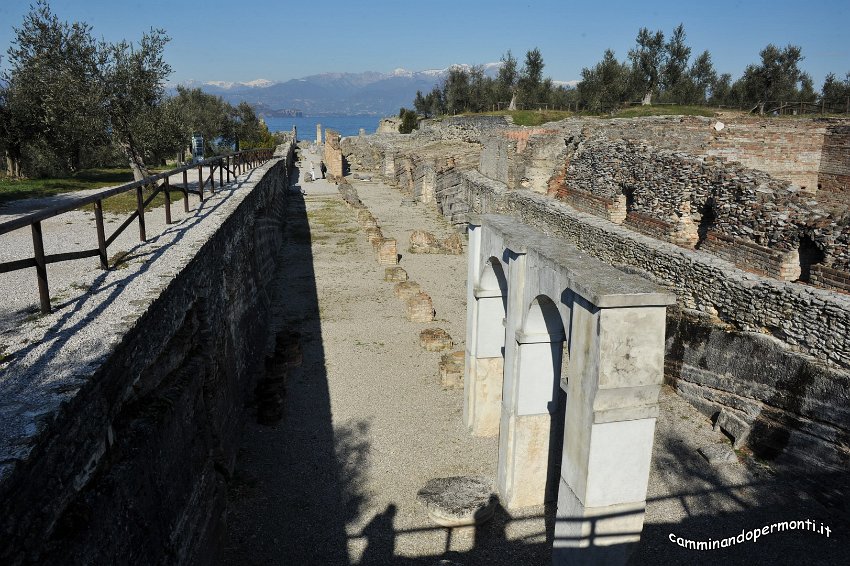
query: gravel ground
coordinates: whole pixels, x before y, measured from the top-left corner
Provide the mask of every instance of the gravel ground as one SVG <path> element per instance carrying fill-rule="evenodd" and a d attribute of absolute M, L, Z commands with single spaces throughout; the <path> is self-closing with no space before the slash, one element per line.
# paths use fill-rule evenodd
<path fill-rule="evenodd" d="M 42 221 L 45 254 L 51 254 L 97 248 L 97 238 L 93 208 L 90 204 L 85 209 L 75 210 Z M 0 333 L 16 326 L 39 311 L 39 298 L 35 270 L 31 268 L 0 274 L 0 281 Z M 80 289 L 91 285 L 102 273 L 98 257 L 49 264 L 47 268 L 49 287 L 54 304 L 60 304 L 79 293 Z M 198 195 L 189 194 L 190 212 L 185 214 L 181 193 L 172 193 L 172 226 L 166 225 L 164 207 L 155 208 L 145 214 L 146 236 L 154 241 L 167 230 L 197 216 L 199 201 Z M 61 194 L 44 198 L 14 201 L 0 207 L 0 222 L 11 220 L 22 215 L 63 203 L 105 189 L 94 189 Z M 28 226 L 0 236 L 0 263 L 33 257 L 32 233 Z M 140 247 L 138 221 L 134 221 L 108 248 L 109 258 L 116 258 Z M 104 219 L 106 237 L 110 236 L 129 215 L 105 212 Z M 182 187 L 182 174 L 170 177 L 171 185 Z M 188 183 L 190 189 L 197 189 L 198 181 Z M 210 194 L 207 186 L 205 197 L 209 200 Z M 215 190 L 219 190 L 217 177 Z"/>
<path fill-rule="evenodd" d="M 418 345 L 418 331 L 432 325 L 408 322 L 366 239 L 330 183 L 302 183 L 307 195 L 290 207 L 285 269 L 278 274 L 278 325 L 303 332 L 304 363 L 288 376 L 285 422 L 269 427 L 248 423 L 230 495 L 225 564 L 299 565 L 304 564 L 550 564 L 553 509 L 533 508 L 511 515 L 500 509 L 495 519 L 477 530 L 436 528 L 415 500 L 416 491 L 430 478 L 464 474 L 495 476 L 497 440 L 470 437 L 462 425 L 462 392 L 444 391 L 436 384 L 438 354 L 425 352 Z M 777 476 L 769 466 L 745 456 L 742 462 L 711 467 L 696 451 L 700 446 L 729 442 L 710 422 L 667 387 L 662 392 L 643 536 L 631 560 L 631 564 L 730 563 L 843 563 L 848 545 L 846 516 L 827 490 L 815 487 L 831 478 L 807 477 L 805 482 Z M 351 180 L 361 199 L 377 218 L 386 236 L 398 239 L 402 267 L 432 296 L 438 319 L 434 324 L 448 330 L 461 350 L 465 320 L 465 256 L 411 255 L 406 250 L 409 230 L 426 229 L 443 238 L 451 229 L 430 207 L 400 207 L 401 194 L 376 181 Z M 718 551 L 684 550 L 669 541 L 670 534 L 692 540 L 720 539 L 776 522 L 811 518 L 832 528 L 831 538 L 812 532 L 775 533 L 758 541 Z"/>

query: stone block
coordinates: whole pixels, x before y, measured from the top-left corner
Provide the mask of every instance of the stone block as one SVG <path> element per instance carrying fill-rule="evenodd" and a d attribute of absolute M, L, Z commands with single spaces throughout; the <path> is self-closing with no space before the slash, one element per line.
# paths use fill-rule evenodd
<path fill-rule="evenodd" d="M 383 239 L 378 247 L 377 254 L 378 252 L 378 262 L 382 265 L 396 265 L 398 262 L 397 243 L 395 239 Z"/>
<path fill-rule="evenodd" d="M 364 208 L 365 209 L 358 209 L 356 214 L 358 222 L 362 223 L 367 222 L 371 223 L 375 223 L 375 218 L 369 210 Z"/>
<path fill-rule="evenodd" d="M 723 408 L 720 412 L 714 425 L 714 430 L 721 430 L 729 435 L 733 438 L 733 447 L 737 449 L 741 447 L 745 442 L 750 432 L 750 424 L 733 411 Z"/>
<path fill-rule="evenodd" d="M 420 346 L 428 351 L 437 352 L 452 348 L 453 344 L 452 338 L 444 329 L 438 328 L 429 328 L 420 332 Z M 463 356 L 461 356 L 461 375 L 462 377 L 463 360 Z"/>
<path fill-rule="evenodd" d="M 435 235 L 423 230 L 415 230 L 411 232 L 409 239 L 410 244 L 409 249 L 410 253 L 431 254 L 438 254 L 461 255 L 463 252 L 463 241 L 459 234 L 455 233 L 443 240 L 439 240 Z"/>
<path fill-rule="evenodd" d="M 369 227 L 365 229 L 365 234 L 367 239 L 370 243 L 374 245 L 374 242 L 383 238 L 382 232 L 379 227 L 375 226 L 376 227 Z"/>
<path fill-rule="evenodd" d="M 436 237 L 432 234 L 423 230 L 415 230 L 410 233 L 409 240 L 409 251 L 412 253 L 439 253 L 439 243 Z"/>
<path fill-rule="evenodd" d="M 420 292 L 421 288 L 419 284 L 413 281 L 404 281 L 395 285 L 394 292 L 397 297 L 405 301 L 411 298 Z"/>
<path fill-rule="evenodd" d="M 390 282 L 404 282 L 408 280 L 408 274 L 403 268 L 396 266 L 392 267 L 386 267 L 385 272 L 384 280 Z"/>
<path fill-rule="evenodd" d="M 434 320 L 435 314 L 431 298 L 428 294 L 421 291 L 407 300 L 407 319 L 413 322 L 430 322 Z"/>
<path fill-rule="evenodd" d="M 453 233 L 441 242 L 441 247 L 444 253 L 452 255 L 463 255 L 463 240 L 458 233 Z"/>
<path fill-rule="evenodd" d="M 699 448 L 698 451 L 703 458 L 711 465 L 718 465 L 737 462 L 738 460 L 736 455 L 732 449 L 728 444 L 719 444 L 715 445 L 710 445 Z"/>
<path fill-rule="evenodd" d="M 439 365 L 439 376 L 440 386 L 446 389 L 459 389 L 463 388 L 465 357 L 465 351 L 457 351 L 442 355 Z"/>
<path fill-rule="evenodd" d="M 430 518 L 439 525 L 446 527 L 455 527 L 481 524 L 492 518 L 499 500 L 492 491 L 491 481 L 480 477 L 457 476 L 445 478 L 436 478 L 428 481 L 424 487 L 417 492 L 417 499 L 427 510 Z"/>

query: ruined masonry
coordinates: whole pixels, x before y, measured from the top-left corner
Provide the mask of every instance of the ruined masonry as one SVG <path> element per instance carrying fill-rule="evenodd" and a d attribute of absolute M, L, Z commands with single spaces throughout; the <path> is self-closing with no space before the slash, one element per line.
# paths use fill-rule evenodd
<path fill-rule="evenodd" d="M 419 132 L 345 138 L 340 147 L 350 169 L 381 176 L 412 201 L 434 205 L 459 232 L 469 232 L 469 254 L 464 419 L 472 435 L 499 436 L 498 492 L 508 509 L 538 504 L 557 496 L 555 563 L 586 559 L 571 552 L 581 546 L 610 547 L 606 562 L 623 562 L 641 527 L 658 389 L 665 381 L 734 440 L 785 473 L 805 475 L 816 472 L 847 479 L 850 426 L 850 121 L 835 119 L 803 120 L 731 119 L 720 125 L 716 119 L 685 117 L 598 120 L 570 119 L 536 128 L 515 128 L 503 117 L 463 117 L 424 122 Z M 556 460 L 562 465 L 558 493 L 546 493 L 547 474 Z M 618 476 L 602 489 L 597 473 Z"/>

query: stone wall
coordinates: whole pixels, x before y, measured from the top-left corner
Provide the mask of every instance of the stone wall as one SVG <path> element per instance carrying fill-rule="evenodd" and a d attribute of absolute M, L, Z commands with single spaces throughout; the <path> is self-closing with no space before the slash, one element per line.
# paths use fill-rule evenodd
<path fill-rule="evenodd" d="M 843 123 L 830 123 L 826 128 L 818 173 L 818 197 L 824 201 L 842 203 L 846 206 L 850 199 L 850 159 L 848 159 L 848 148 L 850 148 L 850 125 Z"/>
<path fill-rule="evenodd" d="M 643 232 L 669 232 L 695 192 L 707 197 L 708 191 L 727 186 L 730 207 L 742 196 L 750 206 L 758 201 L 762 181 L 781 190 L 789 185 L 740 166 L 726 168 L 714 161 L 673 152 L 651 152 L 645 145 L 634 143 L 596 140 L 598 153 L 589 152 L 588 162 L 569 155 L 569 166 L 588 171 L 583 193 L 593 214 L 586 214 L 553 199 L 525 190 L 513 190 L 500 180 L 490 179 L 470 165 L 442 168 L 437 175 L 437 208 L 457 226 L 470 213 L 498 212 L 512 214 L 545 233 L 559 236 L 599 259 L 650 278 L 676 294 L 680 307 L 668 320 L 667 378 L 683 396 L 713 418 L 722 410 L 733 413 L 751 429 L 750 446 L 761 456 L 792 467 L 822 466 L 833 471 L 845 469 L 850 459 L 850 427 L 846 412 L 850 396 L 850 296 L 744 272 L 715 253 L 685 248 L 633 231 L 643 221 Z M 620 184 L 626 177 L 635 188 L 642 183 L 649 189 L 651 175 L 659 175 L 689 196 L 676 199 L 676 191 L 663 188 L 654 195 L 645 194 L 629 203 L 633 217 L 620 225 L 596 216 L 614 207 Z M 744 240 L 718 243 L 709 238 L 702 243 L 717 250 L 724 244 L 750 250 L 752 263 L 763 253 L 782 253 Z M 417 153 L 417 146 L 387 143 L 397 159 Z M 483 170 L 506 173 L 498 151 L 492 153 Z M 812 278 L 837 276 L 827 268 L 812 266 Z M 496 144 L 513 149 L 515 141 L 503 135 Z M 563 134 L 566 145 L 581 146 L 567 134 Z M 494 136 L 483 135 L 484 144 Z M 634 168 L 626 166 L 633 158 Z"/>
<path fill-rule="evenodd" d="M 285 202 L 293 160 L 293 145 L 280 146 L 279 157 L 259 167 L 244 185 L 216 206 L 219 210 L 194 226 L 137 277 L 128 277 L 121 293 L 145 297 L 129 305 L 109 304 L 85 326 L 87 335 L 98 337 L 102 353 L 71 340 L 63 345 L 57 339 L 51 361 L 68 371 L 63 377 L 51 374 L 52 383 L 35 413 L 18 407 L 15 419 L 32 419 L 32 424 L 21 423 L 27 437 L 1 438 L 0 470 L 0 561 L 4 564 L 214 564 L 222 539 L 226 485 L 233 469 L 241 425 L 266 353 L 269 294 L 282 241 Z M 43 368 L 15 365 L 5 377 L 22 385 L 32 400 L 41 393 L 47 380 Z M 4 435 L 14 423 L 9 418 L 14 407 L 3 406 Z M 48 401 L 61 389 L 62 404 L 51 405 Z M 135 287 L 159 281 L 159 286 Z"/>
<path fill-rule="evenodd" d="M 791 281 L 801 278 L 809 282 L 808 270 L 814 265 L 850 273 L 850 212 L 827 207 L 787 181 L 777 179 L 764 172 L 687 153 L 655 149 L 641 142 L 595 137 L 581 140 L 568 150 L 566 173 L 550 186 L 550 193 L 579 209 L 628 226 L 638 231 L 687 247 L 697 247 L 715 254 L 753 272 Z M 850 291 L 833 280 L 830 287 Z"/>
<path fill-rule="evenodd" d="M 344 162 L 340 146 L 340 134 L 334 130 L 325 129 L 325 140 L 323 154 L 323 159 L 327 169 L 327 173 L 331 179 L 341 179 L 344 174 Z"/>

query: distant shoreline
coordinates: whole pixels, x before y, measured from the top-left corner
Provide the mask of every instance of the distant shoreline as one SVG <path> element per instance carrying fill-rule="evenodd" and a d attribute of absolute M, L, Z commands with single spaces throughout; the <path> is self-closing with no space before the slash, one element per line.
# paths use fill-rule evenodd
<path fill-rule="evenodd" d="M 290 131 L 295 125 L 300 139 L 315 139 L 316 124 L 321 124 L 324 129 L 328 128 L 339 132 L 341 136 L 354 136 L 359 134 L 361 128 L 365 130 L 365 134 L 374 134 L 383 116 L 371 114 L 363 114 L 359 115 L 334 115 L 287 117 L 270 117 L 263 118 L 270 131 Z"/>

